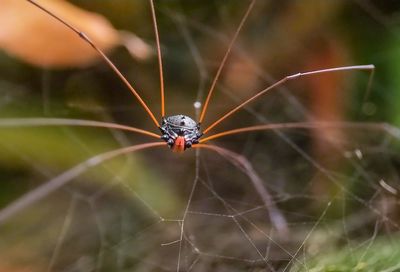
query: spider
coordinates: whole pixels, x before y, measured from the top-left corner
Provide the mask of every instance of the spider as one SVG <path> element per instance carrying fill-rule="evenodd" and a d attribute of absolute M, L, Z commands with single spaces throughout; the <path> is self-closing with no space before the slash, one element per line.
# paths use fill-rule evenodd
<path fill-rule="evenodd" d="M 251 0 L 238 26 L 218 67 L 197 120 L 183 114 L 167 116 L 165 107 L 164 82 L 162 56 L 155 9 L 153 0 L 149 0 L 150 4 L 156 43 L 159 74 L 161 103 L 161 114 L 160 119 L 156 118 L 152 111 L 140 95 L 103 51 L 84 33 L 52 12 L 35 0 L 25 0 L 40 9 L 58 21 L 77 34 L 80 39 L 90 45 L 121 80 L 134 96 L 145 111 L 160 133 L 156 133 L 130 126 L 117 124 L 86 120 L 56 119 L 34 119 L 28 124 L 44 125 L 67 125 L 100 127 L 117 129 L 142 134 L 157 139 L 157 141 L 126 147 L 95 156 L 47 182 L 53 186 L 41 186 L 18 199 L 0 212 L 0 222 L 4 220 L 16 212 L 36 201 L 65 184 L 74 177 L 87 169 L 116 156 L 154 147 L 168 146 L 173 152 L 183 152 L 191 148 L 200 148 L 209 149 L 219 153 L 224 152 L 230 157 L 234 153 L 208 143 L 211 140 L 235 134 L 280 128 L 312 128 L 322 124 L 308 123 L 262 124 L 253 126 L 238 128 L 217 133 L 209 134 L 212 130 L 235 113 L 241 110 L 247 105 L 274 89 L 290 81 L 309 76 L 320 74 L 344 71 L 357 70 L 370 71 L 368 90 L 372 80 L 375 68 L 373 64 L 337 67 L 298 73 L 286 76 L 252 96 L 227 112 L 203 129 L 203 123 L 219 78 L 237 38 L 242 28 L 254 7 L 256 0 Z M 276 227 L 279 228 L 279 223 L 275 223 Z M 19 124 L 24 125 L 23 121 Z"/>

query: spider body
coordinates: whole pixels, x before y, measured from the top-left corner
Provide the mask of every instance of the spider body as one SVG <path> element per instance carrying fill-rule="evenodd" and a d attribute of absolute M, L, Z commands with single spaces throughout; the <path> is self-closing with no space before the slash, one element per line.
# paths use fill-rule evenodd
<path fill-rule="evenodd" d="M 188 116 L 182 115 L 173 115 L 162 119 L 162 123 L 160 129 L 162 134 L 161 139 L 165 140 L 170 148 L 174 151 L 179 152 L 183 152 L 186 148 L 190 148 L 194 144 L 199 143 L 199 139 L 203 134 L 200 130 L 200 124 L 196 122 Z"/>

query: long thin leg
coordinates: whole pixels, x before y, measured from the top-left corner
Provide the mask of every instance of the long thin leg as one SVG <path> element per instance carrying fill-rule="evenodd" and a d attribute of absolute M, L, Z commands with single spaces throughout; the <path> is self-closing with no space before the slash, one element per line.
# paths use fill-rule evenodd
<path fill-rule="evenodd" d="M 371 123 L 349 122 L 298 122 L 296 123 L 286 123 L 272 124 L 260 125 L 252 126 L 229 130 L 219 133 L 214 134 L 210 136 L 204 138 L 199 141 L 201 143 L 205 143 L 211 140 L 231 135 L 243 133 L 248 132 L 252 132 L 265 130 L 288 129 L 300 128 L 303 129 L 328 128 L 337 128 L 360 129 L 364 129 L 373 130 L 380 129 L 386 131 L 393 136 L 400 139 L 400 131 L 399 129 L 384 123 Z"/>
<path fill-rule="evenodd" d="M 157 23 L 157 19 L 154 6 L 154 1 L 150 0 L 150 3 L 152 14 L 153 25 L 155 34 L 157 50 L 157 54 L 159 67 L 160 85 L 161 99 L 161 116 L 165 118 L 165 107 L 164 86 L 163 68 L 162 61 L 162 56 L 160 43 L 159 34 Z"/>
<path fill-rule="evenodd" d="M 370 72 L 369 86 L 366 88 L 369 88 L 372 81 L 373 72 L 376 66 L 372 65 L 358 65 L 356 66 L 349 66 L 332 68 L 312 71 L 309 72 L 299 73 L 292 75 L 287 76 L 270 86 L 251 97 L 218 119 L 204 130 L 203 133 L 206 134 L 213 128 L 228 117 L 246 105 L 259 97 L 263 95 L 267 92 L 281 85 L 290 80 L 296 79 L 302 77 L 312 75 L 326 73 L 343 71 L 358 70 L 366 70 Z"/>
<path fill-rule="evenodd" d="M 253 184 L 256 190 L 259 194 L 264 204 L 268 211 L 270 219 L 272 223 L 280 234 L 287 235 L 289 231 L 286 220 L 273 201 L 272 197 L 268 191 L 265 187 L 261 178 L 257 174 L 253 168 L 250 162 L 244 157 L 234 152 L 218 146 L 206 144 L 199 144 L 192 147 L 199 148 L 208 149 L 213 151 L 219 154 L 227 159 L 235 165 L 249 177 Z"/>
<path fill-rule="evenodd" d="M 76 33 L 80 38 L 86 42 L 99 53 L 102 58 L 117 75 L 133 94 L 138 100 L 142 106 L 146 111 L 149 115 L 157 127 L 160 126 L 157 120 L 152 112 L 144 101 L 134 88 L 105 54 L 102 50 L 98 48 L 84 32 L 82 32 L 62 19 L 33 0 L 26 0 L 37 7 L 45 12 L 57 20 Z"/>
<path fill-rule="evenodd" d="M 0 127 L 11 127 L 34 126 L 78 126 L 95 127 L 108 128 L 128 131 L 150 136 L 159 139 L 160 137 L 159 135 L 148 131 L 129 126 L 118 124 L 113 123 L 103 122 L 88 120 L 75 119 L 53 118 L 0 118 Z"/>
<path fill-rule="evenodd" d="M 25 208 L 33 204 L 42 199 L 51 193 L 65 185 L 70 181 L 77 177 L 91 168 L 115 157 L 125 154 L 154 147 L 165 146 L 165 142 L 153 142 L 151 143 L 140 144 L 115 150 L 100 154 L 89 159 L 64 172 L 56 177 L 34 189 L 12 202 L 4 208 L 0 210 L 0 224 L 4 223 L 9 218 Z"/>
<path fill-rule="evenodd" d="M 243 26 L 255 3 L 256 0 L 252 0 L 242 19 L 241 20 L 239 25 L 235 32 L 233 37 L 223 58 L 220 64 L 216 74 L 213 80 L 210 88 L 205 102 L 200 115 L 199 124 L 200 122 L 201 124 L 204 119 L 208 106 L 209 102 L 214 90 L 219 77 L 228 57 L 235 42 L 239 34 L 239 33 Z"/>

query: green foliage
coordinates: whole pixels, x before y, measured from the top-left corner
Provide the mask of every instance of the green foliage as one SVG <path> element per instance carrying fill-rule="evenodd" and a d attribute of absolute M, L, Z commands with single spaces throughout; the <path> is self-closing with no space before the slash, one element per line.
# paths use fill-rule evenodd
<path fill-rule="evenodd" d="M 386 237 L 381 237 L 373 240 L 368 240 L 360 245 L 347 245 L 343 248 L 338 248 L 329 252 L 323 252 L 306 260 L 304 265 L 295 266 L 291 271 L 294 272 L 306 271 L 311 272 L 349 272 L 353 271 L 368 272 L 373 272 L 377 271 L 384 272 L 394 272 L 400 270 L 400 237 L 394 237 L 390 238 Z"/>

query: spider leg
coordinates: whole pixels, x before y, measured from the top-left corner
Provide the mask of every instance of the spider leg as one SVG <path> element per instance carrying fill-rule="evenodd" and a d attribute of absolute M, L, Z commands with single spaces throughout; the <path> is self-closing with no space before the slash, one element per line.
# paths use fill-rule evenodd
<path fill-rule="evenodd" d="M 126 154 L 154 147 L 164 146 L 165 142 L 152 142 L 150 143 L 140 144 L 110 151 L 94 156 L 57 176 L 45 183 L 34 189 L 12 202 L 4 208 L 0 210 L 0 224 L 4 223 L 9 218 L 23 209 L 37 202 L 56 190 L 60 188 L 89 169 L 115 157 Z"/>
<path fill-rule="evenodd" d="M 142 106 L 151 118 L 157 127 L 159 127 L 159 123 L 152 112 L 144 101 L 134 88 L 129 82 L 122 74 L 119 70 L 105 54 L 102 50 L 97 47 L 85 33 L 77 29 L 73 26 L 68 23 L 35 1 L 33 0 L 25 0 L 32 4 L 45 12 L 63 24 L 77 34 L 80 38 L 91 46 L 95 50 L 99 53 L 102 58 L 128 88 L 138 100 Z"/>
<path fill-rule="evenodd" d="M 268 191 L 263 184 L 263 180 L 259 177 L 253 168 L 250 162 L 243 156 L 234 152 L 218 146 L 207 144 L 198 144 L 193 146 L 193 148 L 201 148 L 211 150 L 219 154 L 225 158 L 229 161 L 245 174 L 248 176 L 256 190 L 260 196 L 264 204 L 268 211 L 270 219 L 272 223 L 280 234 L 287 235 L 289 232 L 288 226 L 286 220 L 273 201 L 271 195 Z"/>
<path fill-rule="evenodd" d="M 239 24 L 238 28 L 237 28 L 225 54 L 219 66 L 216 74 L 213 80 L 207 96 L 206 100 L 202 109 L 198 123 L 202 123 L 204 119 L 208 106 L 210 100 L 214 90 L 217 82 L 224 66 L 228 57 L 237 38 L 239 34 L 239 33 L 243 26 L 253 7 L 255 3 L 255 0 L 252 0 L 244 15 Z"/>
<path fill-rule="evenodd" d="M 96 121 L 88 120 L 76 119 L 54 118 L 0 118 L 0 127 L 11 127 L 34 126 L 78 126 L 93 127 L 108 128 L 128 131 L 150 136 L 159 139 L 160 137 L 159 135 L 146 130 L 124 125 L 112 123 Z"/>
<path fill-rule="evenodd" d="M 297 122 L 293 123 L 289 123 L 269 124 L 252 126 L 229 130 L 214 134 L 199 140 L 200 143 L 205 143 L 211 140 L 231 135 L 243 133 L 248 132 L 252 132 L 266 130 L 295 129 L 293 128 L 309 129 L 322 128 L 320 127 L 329 128 L 340 128 L 359 129 L 363 129 L 374 130 L 378 129 L 386 131 L 394 137 L 399 138 L 400 136 L 400 130 L 387 124 L 383 123 L 371 123 L 349 122 Z"/>
<path fill-rule="evenodd" d="M 151 8 L 153 24 L 155 34 L 157 50 L 157 54 L 159 67 L 160 85 L 161 99 L 161 117 L 164 118 L 165 116 L 165 106 L 164 87 L 163 68 L 162 59 L 161 48 L 160 44 L 159 33 L 157 24 L 157 20 L 154 6 L 154 2 L 153 0 L 149 0 Z"/>
<path fill-rule="evenodd" d="M 369 89 L 371 84 L 374 73 L 375 66 L 371 64 L 370 65 L 366 65 L 348 66 L 332 68 L 312 71 L 308 72 L 299 73 L 287 76 L 278 81 L 272 85 L 259 92 L 242 103 L 230 111 L 228 112 L 208 126 L 203 132 L 205 134 L 207 133 L 221 122 L 234 113 L 242 108 L 249 103 L 263 95 L 269 91 L 278 87 L 288 81 L 299 78 L 312 75 L 325 73 L 345 71 L 356 70 L 365 70 L 370 71 L 370 76 L 367 88 Z M 367 93 L 369 92 L 367 89 Z"/>

